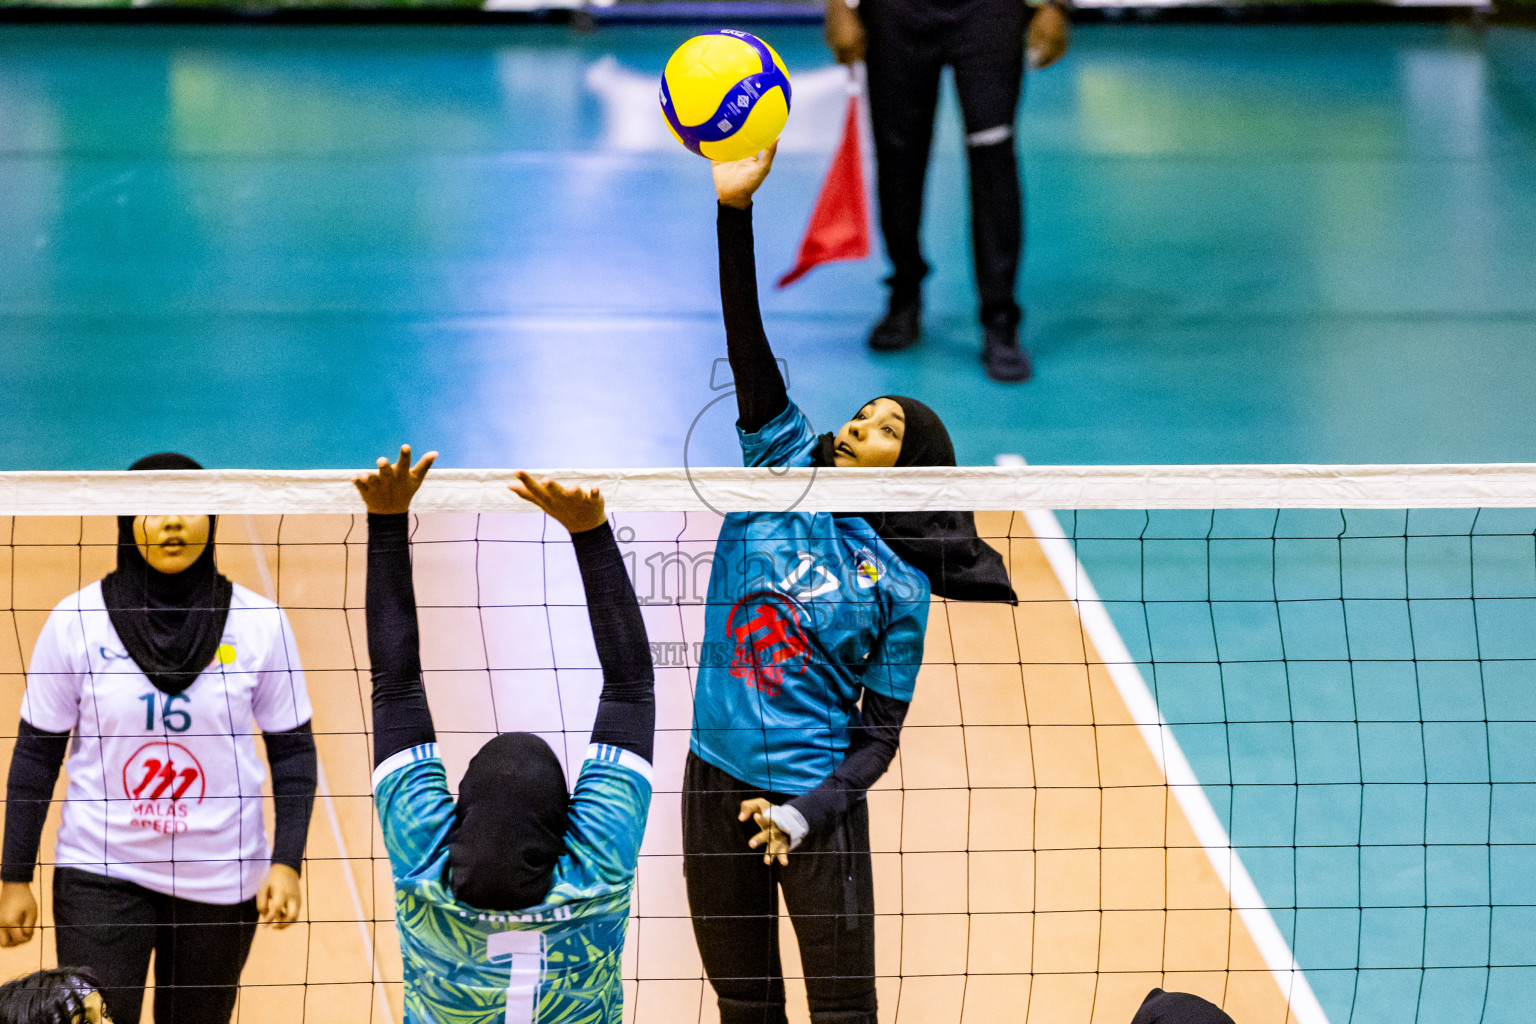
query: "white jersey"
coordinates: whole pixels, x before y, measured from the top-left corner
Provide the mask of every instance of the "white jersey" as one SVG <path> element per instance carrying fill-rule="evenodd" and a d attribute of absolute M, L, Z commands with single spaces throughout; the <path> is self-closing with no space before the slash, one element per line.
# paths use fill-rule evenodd
<path fill-rule="evenodd" d="M 69 782 L 54 862 L 134 883 L 158 892 L 207 903 L 232 904 L 253 898 L 268 868 L 270 852 L 264 828 L 261 792 L 265 771 L 255 749 L 252 721 L 264 732 L 288 731 L 310 720 L 312 712 L 290 625 L 280 607 L 236 584 L 221 644 L 213 660 L 192 685 L 175 696 L 157 690 L 129 655 L 111 623 L 98 581 L 62 601 L 47 619 L 32 656 L 20 716 L 35 728 L 52 732 L 74 731 L 67 766 Z"/>

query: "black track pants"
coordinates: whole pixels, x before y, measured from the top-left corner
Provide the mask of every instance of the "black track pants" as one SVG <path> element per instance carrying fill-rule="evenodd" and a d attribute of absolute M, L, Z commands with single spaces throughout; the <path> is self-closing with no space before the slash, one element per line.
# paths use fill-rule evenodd
<path fill-rule="evenodd" d="M 1015 149 L 1014 126 L 1023 81 L 1025 32 L 1029 13 L 1022 0 L 861 0 L 859 11 L 867 31 L 868 90 L 874 138 L 881 228 L 894 271 L 888 282 L 895 294 L 915 292 L 928 269 L 920 250 L 919 234 L 926 172 L 942 67 L 952 66 L 967 137 L 974 260 L 983 323 L 1017 323 L 1020 315 L 1014 292 L 1023 243 L 1022 187 Z"/>
<path fill-rule="evenodd" d="M 235 905 L 210 904 L 171 897 L 131 883 L 63 866 L 55 871 L 53 892 L 59 965 L 88 968 L 102 984 L 102 995 L 115 1024 L 139 1024 L 151 952 L 155 954 L 154 1020 L 159 1024 L 226 1024 L 234 1008 L 241 972 L 253 941 L 258 917 L 254 899 Z"/>
<path fill-rule="evenodd" d="M 685 880 L 694 929 L 704 966 L 718 996 L 721 1024 L 786 1024 L 785 996 L 778 942 L 778 889 L 782 891 L 796 934 L 806 978 L 811 1017 L 815 1024 L 874 1024 L 876 1020 L 873 896 L 867 803 L 860 799 L 843 822 L 823 836 L 811 835 L 789 856 L 789 867 L 764 865 L 761 852 L 746 847 L 757 826 L 737 821 L 741 800 L 765 796 L 780 804 L 787 798 L 751 787 L 690 753 L 685 770 L 682 810 Z"/>

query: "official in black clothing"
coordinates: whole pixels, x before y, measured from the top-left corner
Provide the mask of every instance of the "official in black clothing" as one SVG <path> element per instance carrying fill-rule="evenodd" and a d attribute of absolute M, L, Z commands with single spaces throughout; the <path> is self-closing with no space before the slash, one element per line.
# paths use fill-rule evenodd
<path fill-rule="evenodd" d="M 1046 0 L 1031 19 L 1024 0 L 827 0 L 825 34 L 839 63 L 865 61 L 875 150 L 881 228 L 892 267 L 888 311 L 869 336 L 869 347 L 878 351 L 902 350 L 917 342 L 920 333 L 921 283 L 929 269 L 921 254 L 919 235 L 925 180 L 942 67 L 952 66 L 964 121 L 970 174 L 973 252 L 984 338 L 983 361 L 990 378 L 1007 382 L 1024 381 L 1031 375 L 1031 365 L 1019 342 L 1022 313 L 1014 294 L 1024 235 L 1020 177 L 1013 134 L 1026 57 L 1032 67 L 1042 68 L 1058 60 L 1068 46 L 1068 23 L 1058 0 Z"/>

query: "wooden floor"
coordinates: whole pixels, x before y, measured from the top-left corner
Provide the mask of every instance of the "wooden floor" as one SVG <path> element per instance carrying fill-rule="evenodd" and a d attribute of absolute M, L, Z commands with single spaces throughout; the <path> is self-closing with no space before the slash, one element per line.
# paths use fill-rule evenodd
<path fill-rule="evenodd" d="M 983 531 L 1006 548 L 1020 602 L 1017 608 L 934 603 L 921 681 L 897 762 L 872 795 L 881 1024 L 1125 1023 L 1152 986 L 1195 991 L 1223 1005 L 1242 1024 L 1288 1024 L 1287 1001 L 1164 778 L 1024 516 L 981 516 Z M 349 517 L 228 517 L 219 523 L 220 565 L 236 581 L 275 598 L 287 609 L 305 665 L 320 755 L 321 789 L 309 840 L 304 920 L 283 932 L 262 928 L 246 970 L 237 1018 L 242 1024 L 401 1021 L 400 960 L 392 919 L 392 887 L 370 801 L 366 650 L 363 616 L 364 523 Z M 574 559 L 559 529 L 534 516 L 433 516 L 418 524 L 416 553 L 424 663 L 450 778 L 456 780 L 472 752 L 494 731 L 541 731 L 572 761 L 584 747 L 599 684 Z M 718 521 L 697 515 L 616 516 L 659 663 L 657 777 L 625 959 L 626 1019 L 651 1024 L 718 1020 L 693 942 L 682 885 L 678 798 L 691 707 L 686 653 L 701 634 L 700 594 Z M 23 666 L 49 609 L 61 598 L 111 569 L 113 526 L 108 520 L 0 520 L 12 627 L 0 634 L 0 717 L 13 722 L 23 687 Z M 0 977 L 53 963 L 47 868 L 43 868 L 41 938 L 0 954 Z M 806 1021 L 802 987 L 791 984 L 792 1020 Z M 59 812 L 55 805 L 43 847 L 49 856 Z"/>

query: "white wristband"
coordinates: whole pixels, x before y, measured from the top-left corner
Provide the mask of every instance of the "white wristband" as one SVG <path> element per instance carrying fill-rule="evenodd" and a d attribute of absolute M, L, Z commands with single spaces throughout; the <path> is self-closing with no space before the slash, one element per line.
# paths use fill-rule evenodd
<path fill-rule="evenodd" d="M 764 814 L 775 826 L 789 837 L 791 851 L 797 848 L 805 837 L 809 830 L 808 823 L 798 809 L 788 805 L 771 805 Z"/>

